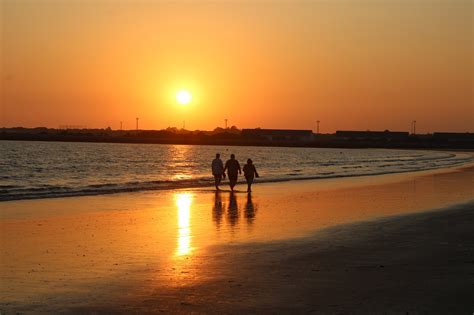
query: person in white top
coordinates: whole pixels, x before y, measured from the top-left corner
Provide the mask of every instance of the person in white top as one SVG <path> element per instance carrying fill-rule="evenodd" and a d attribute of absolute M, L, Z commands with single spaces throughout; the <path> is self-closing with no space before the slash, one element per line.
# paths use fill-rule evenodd
<path fill-rule="evenodd" d="M 213 175 L 215 180 L 215 184 L 216 190 L 219 190 L 219 185 L 221 182 L 222 178 L 225 178 L 224 168 L 222 160 L 220 159 L 220 155 L 218 152 L 215 159 L 212 162 L 211 166 Z"/>

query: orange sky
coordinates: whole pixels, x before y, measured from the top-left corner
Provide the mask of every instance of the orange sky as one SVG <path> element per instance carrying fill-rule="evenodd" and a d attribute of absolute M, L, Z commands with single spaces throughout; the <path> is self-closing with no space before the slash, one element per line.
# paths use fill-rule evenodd
<path fill-rule="evenodd" d="M 53 127 L 67 124 L 118 129 L 122 120 L 125 128 L 135 128 L 135 117 L 140 117 L 140 128 L 159 129 L 171 126 L 181 127 L 184 119 L 188 129 L 211 129 L 224 124 L 224 118 L 241 128 L 250 127 L 315 129 L 316 121 L 321 120 L 321 132 L 332 132 L 338 129 L 409 130 L 411 121 L 417 119 L 417 131 L 474 131 L 473 59 L 474 51 L 473 2 L 469 0 L 404 0 L 238 1 L 185 1 L 181 2 L 138 0 L 1 0 L 1 93 L 0 126 Z M 177 104 L 174 95 L 182 87 L 193 93 L 193 101 L 186 107 Z"/>

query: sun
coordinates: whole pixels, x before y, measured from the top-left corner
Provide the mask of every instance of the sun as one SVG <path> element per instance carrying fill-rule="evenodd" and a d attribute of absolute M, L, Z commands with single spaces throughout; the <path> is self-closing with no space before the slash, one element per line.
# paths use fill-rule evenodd
<path fill-rule="evenodd" d="M 189 103 L 191 101 L 192 97 L 191 93 L 189 91 L 185 90 L 179 90 L 176 95 L 176 99 L 180 104 L 185 105 Z"/>

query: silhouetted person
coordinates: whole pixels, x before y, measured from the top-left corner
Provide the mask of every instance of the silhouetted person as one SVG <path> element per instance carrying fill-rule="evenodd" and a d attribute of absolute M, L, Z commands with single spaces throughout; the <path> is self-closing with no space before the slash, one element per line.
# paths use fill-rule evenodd
<path fill-rule="evenodd" d="M 212 162 L 211 166 L 213 175 L 215 180 L 215 184 L 216 190 L 219 190 L 219 185 L 221 182 L 222 178 L 225 178 L 224 168 L 222 160 L 220 159 L 220 155 L 218 152 L 215 159 Z"/>
<path fill-rule="evenodd" d="M 246 179 L 248 187 L 247 192 L 251 192 L 251 186 L 254 180 L 254 177 L 259 177 L 259 174 L 258 174 L 254 165 L 251 159 L 249 159 L 248 158 L 246 166 L 245 164 L 243 168 L 244 175 Z"/>
<path fill-rule="evenodd" d="M 226 161 L 224 171 L 224 173 L 227 169 L 227 175 L 229 179 L 229 184 L 232 191 L 237 182 L 238 177 L 239 176 L 237 175 L 242 173 L 241 168 L 239 162 L 235 159 L 235 155 L 231 153 L 230 160 Z"/>

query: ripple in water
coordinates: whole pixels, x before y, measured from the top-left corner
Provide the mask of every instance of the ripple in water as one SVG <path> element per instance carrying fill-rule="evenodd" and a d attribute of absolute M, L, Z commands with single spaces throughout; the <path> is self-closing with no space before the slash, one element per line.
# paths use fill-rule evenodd
<path fill-rule="evenodd" d="M 212 185 L 213 180 L 210 174 L 210 164 L 216 153 L 221 153 L 224 162 L 232 152 L 243 165 L 248 158 L 252 158 L 261 176 L 258 182 L 263 182 L 370 175 L 413 171 L 460 165 L 472 160 L 471 155 L 459 153 L 407 150 L 367 149 L 290 148 L 268 147 L 247 147 L 129 144 L 0 141 L 0 201 L 11 200 L 101 194 L 134 191 L 168 189 L 207 186 Z"/>

